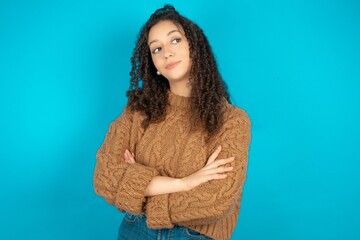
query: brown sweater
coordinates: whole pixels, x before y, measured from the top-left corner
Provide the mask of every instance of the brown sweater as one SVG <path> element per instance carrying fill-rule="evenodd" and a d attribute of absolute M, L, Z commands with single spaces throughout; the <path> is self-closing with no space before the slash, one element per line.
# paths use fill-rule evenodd
<path fill-rule="evenodd" d="M 120 211 L 135 214 L 146 213 L 148 228 L 171 228 L 175 225 L 185 226 L 217 240 L 230 239 L 236 225 L 239 213 L 243 187 L 246 176 L 248 153 L 251 136 L 251 125 L 248 115 L 242 110 L 227 103 L 225 109 L 225 124 L 212 140 L 205 142 L 205 135 L 203 131 L 189 132 L 190 99 L 169 92 L 169 103 L 166 119 L 160 123 L 152 124 L 145 131 L 141 126 L 143 115 L 138 112 L 131 113 L 126 107 L 121 115 L 111 124 L 104 141 L 97 154 L 97 162 L 94 174 L 94 184 L 95 192 Z M 182 178 L 191 174 L 204 167 L 209 157 L 219 145 L 223 147 L 218 159 L 235 157 L 235 161 L 226 165 L 234 165 L 234 170 L 228 173 L 227 178 L 208 181 L 191 190 L 168 194 L 145 197 L 145 191 L 153 177 L 160 175 L 176 178 Z M 135 153 L 137 163 L 129 164 L 124 162 L 124 153 L 126 148 Z"/>

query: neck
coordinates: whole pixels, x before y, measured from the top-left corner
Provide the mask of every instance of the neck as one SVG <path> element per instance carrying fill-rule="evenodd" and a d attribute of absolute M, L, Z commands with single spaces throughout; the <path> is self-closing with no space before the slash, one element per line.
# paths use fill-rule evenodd
<path fill-rule="evenodd" d="M 181 96 L 174 93 L 170 91 L 168 91 L 168 101 L 169 105 L 173 107 L 173 109 L 179 110 L 179 108 L 184 109 L 190 109 L 191 107 L 191 98 L 189 97 Z"/>
<path fill-rule="evenodd" d="M 190 97 L 191 93 L 191 87 L 188 81 L 187 82 L 183 82 L 171 83 L 170 81 L 170 91 L 176 95 L 186 97 Z"/>

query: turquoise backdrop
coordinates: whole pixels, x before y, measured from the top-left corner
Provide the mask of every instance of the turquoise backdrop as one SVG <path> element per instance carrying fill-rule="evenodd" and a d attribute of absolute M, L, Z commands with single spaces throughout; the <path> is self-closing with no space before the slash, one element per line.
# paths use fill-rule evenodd
<path fill-rule="evenodd" d="M 360 1 L 342 0 L 297 0 L 181 1 L 169 0 L 180 12 L 200 25 L 207 35 L 217 59 L 223 77 L 229 86 L 233 103 L 247 111 L 253 123 L 248 173 L 239 220 L 232 239 L 247 240 L 360 239 L 360 126 Z M 139 29 L 154 10 L 164 5 L 165 1 L 116 1 L 112 0 L 94 1 L 80 1 L 2 0 L 0 4 L 0 172 L 0 239 L 68 240 L 91 239 L 116 239 L 118 226 L 124 215 L 94 194 L 92 180 L 96 152 L 103 140 L 109 125 L 121 112 L 126 102 L 125 92 L 129 83 L 130 59 Z"/>

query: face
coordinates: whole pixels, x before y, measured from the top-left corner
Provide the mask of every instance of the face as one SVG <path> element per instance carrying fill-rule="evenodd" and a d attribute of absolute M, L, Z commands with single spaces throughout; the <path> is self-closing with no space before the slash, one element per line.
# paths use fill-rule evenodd
<path fill-rule="evenodd" d="M 155 25 L 151 28 L 148 37 L 148 44 L 152 58 L 152 60 L 157 70 L 167 79 L 168 79 L 169 83 L 182 81 L 189 82 L 191 63 L 189 51 L 189 45 L 182 28 L 180 28 L 171 21 L 161 21 Z"/>

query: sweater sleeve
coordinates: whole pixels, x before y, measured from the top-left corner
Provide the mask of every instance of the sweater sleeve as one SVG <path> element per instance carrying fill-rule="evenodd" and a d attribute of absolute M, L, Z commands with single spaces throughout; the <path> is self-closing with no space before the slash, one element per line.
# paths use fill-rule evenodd
<path fill-rule="evenodd" d="M 143 210 L 145 199 L 145 190 L 154 176 L 158 175 L 157 170 L 153 168 L 139 164 L 140 163 L 130 164 L 126 163 L 124 159 L 124 153 L 126 149 L 132 150 L 134 149 L 130 149 L 131 129 L 133 122 L 133 114 L 127 109 L 125 109 L 121 116 L 112 122 L 107 133 L 104 141 L 96 155 L 96 164 L 93 177 L 94 189 L 96 194 L 103 197 L 109 204 L 114 205 L 120 212 L 129 212 L 133 214 L 140 214 Z"/>
<path fill-rule="evenodd" d="M 189 191 L 186 191 L 147 197 L 146 209 L 147 225 L 151 228 L 170 228 L 177 224 L 185 226 L 192 225 L 196 225 L 213 224 L 222 218 L 227 216 L 241 199 L 242 191 L 245 180 L 248 161 L 248 153 L 251 137 L 251 125 L 250 120 L 246 113 L 242 111 L 230 119 L 224 124 L 223 129 L 218 138 L 217 143 L 222 146 L 222 150 L 218 157 L 220 159 L 231 157 L 235 157 L 235 161 L 225 165 L 234 167 L 233 171 L 227 173 L 227 178 L 223 179 L 210 180 Z"/>

